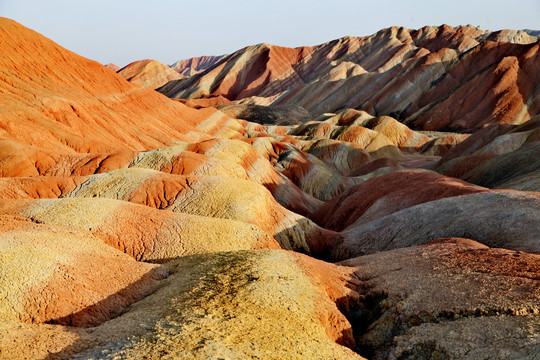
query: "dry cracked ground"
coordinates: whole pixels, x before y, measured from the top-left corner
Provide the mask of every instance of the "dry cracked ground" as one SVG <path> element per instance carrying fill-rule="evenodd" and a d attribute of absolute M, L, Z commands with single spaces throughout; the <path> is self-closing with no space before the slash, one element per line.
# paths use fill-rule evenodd
<path fill-rule="evenodd" d="M 427 27 L 417 30 L 393 27 L 364 38 L 347 37 L 318 46 L 289 49 L 262 43 L 222 57 L 203 57 L 179 62 L 170 67 L 148 59 L 120 69 L 83 58 L 13 21 L 0 17 L 0 359 L 540 359 L 540 136 L 539 39 L 523 31 L 489 32 L 470 27 Z"/>

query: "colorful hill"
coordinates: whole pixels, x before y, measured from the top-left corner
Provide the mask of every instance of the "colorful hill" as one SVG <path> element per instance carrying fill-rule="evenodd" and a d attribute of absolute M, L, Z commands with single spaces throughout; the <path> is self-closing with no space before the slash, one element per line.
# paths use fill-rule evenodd
<path fill-rule="evenodd" d="M 290 49 L 261 44 L 221 58 L 202 58 L 183 64 L 203 73 L 167 83 L 160 91 L 182 84 L 185 104 L 150 89 L 171 69 L 154 61 L 136 62 L 120 71 L 131 81 L 95 62 L 76 55 L 10 19 L 0 18 L 0 347 L 0 359 L 145 359 L 154 358 L 197 359 L 425 359 L 532 359 L 540 350 L 540 286 L 540 203 L 538 173 L 539 126 L 535 83 L 536 39 L 520 31 L 487 32 L 472 28 L 385 29 L 371 37 L 343 39 L 317 47 Z M 465 90 L 481 84 L 485 103 L 466 117 L 467 101 L 480 101 Z M 467 128 L 471 133 L 423 131 L 437 129 L 447 113 L 445 128 Z M 439 114 L 432 125 L 420 125 L 425 114 Z M 319 85 L 335 89 L 322 98 Z M 212 93 L 204 81 L 215 75 Z"/>
<path fill-rule="evenodd" d="M 167 66 L 156 60 L 145 59 L 147 60 L 142 60 L 131 63 L 116 72 L 130 82 L 139 85 L 153 89 L 158 88 L 172 80 L 184 79 L 184 76 L 176 72 Z"/>
<path fill-rule="evenodd" d="M 540 95 L 536 86 L 539 80 L 535 65 L 539 60 L 539 39 L 522 31 L 505 30 L 495 32 L 485 31 L 469 26 L 452 27 L 444 25 L 413 30 L 400 27 L 391 27 L 366 37 L 346 37 L 314 47 L 286 48 L 268 44 L 250 46 L 225 57 L 204 72 L 193 76 L 186 81 L 173 81 L 158 90 L 171 98 L 194 99 L 222 96 L 238 103 L 260 105 L 293 105 L 302 107 L 315 117 L 327 112 L 336 112 L 345 108 L 363 110 L 374 116 L 392 116 L 416 129 L 427 130 L 476 130 L 487 124 L 500 123 L 520 124 L 540 112 Z M 455 109 L 456 102 L 462 104 Z"/>

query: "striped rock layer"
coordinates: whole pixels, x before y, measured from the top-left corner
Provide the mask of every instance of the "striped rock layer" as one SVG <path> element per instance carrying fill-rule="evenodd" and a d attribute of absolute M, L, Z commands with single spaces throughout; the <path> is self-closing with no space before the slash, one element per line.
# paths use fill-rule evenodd
<path fill-rule="evenodd" d="M 206 108 L 204 103 L 174 101 L 134 81 L 152 82 L 160 77 L 154 62 L 131 64 L 132 83 L 102 65 L 79 56 L 11 20 L 0 18 L 0 333 L 0 358 L 88 359 L 145 358 L 206 359 L 210 358 L 319 359 L 411 358 L 500 359 L 534 358 L 540 346 L 538 305 L 540 205 L 538 174 L 539 122 L 529 99 L 528 121 L 497 121 L 471 134 L 413 130 L 402 122 L 402 113 L 385 113 L 381 92 L 372 89 L 374 112 L 352 106 L 330 106 L 319 113 L 296 98 L 292 107 L 252 108 L 242 105 L 220 109 Z M 468 27 L 458 28 L 441 27 L 410 31 L 393 27 L 366 39 L 347 38 L 321 47 L 286 49 L 263 45 L 219 59 L 207 59 L 184 66 L 208 67 L 202 75 L 183 80 L 194 93 L 210 95 L 194 79 L 201 79 L 225 64 L 247 83 L 238 82 L 228 75 L 214 88 L 222 92 L 215 105 L 240 99 L 284 101 L 301 95 L 286 87 L 319 82 L 344 85 L 354 77 L 367 77 L 388 76 L 400 82 L 395 69 L 429 65 L 428 59 L 438 54 L 447 60 L 448 78 L 467 85 L 463 60 L 476 64 L 485 48 L 500 55 L 528 50 L 517 59 L 518 67 L 534 59 L 534 38 L 521 32 L 488 33 Z M 255 66 L 265 74 L 255 78 L 243 65 L 258 56 Z M 311 65 L 320 64 L 310 80 L 306 75 Z M 421 92 L 413 92 L 424 100 L 438 98 Z M 350 50 L 341 51 L 340 42 L 349 42 Z M 482 76 L 491 76 L 489 59 Z M 294 67 L 296 76 L 280 77 Z M 259 118 L 278 119 L 267 125 Z M 404 92 L 402 106 L 412 95 Z M 509 96 L 508 88 L 494 89 Z M 311 114 L 296 110 L 305 105 Z"/>
<path fill-rule="evenodd" d="M 469 26 L 452 27 L 443 25 L 424 27 L 417 30 L 395 27 L 384 29 L 370 36 L 341 38 L 318 46 L 293 48 L 287 48 L 263 43 L 247 47 L 225 57 L 208 69 L 185 80 L 172 81 L 158 90 L 169 97 L 192 100 L 219 97 L 243 104 L 266 105 L 293 105 L 303 107 L 315 117 L 328 112 L 336 112 L 344 107 L 366 111 L 374 116 L 392 116 L 418 129 L 434 131 L 442 129 L 470 130 L 496 123 L 520 124 L 540 112 L 540 93 L 536 85 L 539 81 L 536 65 L 539 61 L 540 44 L 538 38 L 523 31 L 507 30 L 492 32 Z"/>

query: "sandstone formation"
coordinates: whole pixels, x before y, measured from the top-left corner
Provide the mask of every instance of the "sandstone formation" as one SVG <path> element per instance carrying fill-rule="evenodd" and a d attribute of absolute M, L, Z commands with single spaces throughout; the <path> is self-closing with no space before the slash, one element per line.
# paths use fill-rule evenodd
<path fill-rule="evenodd" d="M 83 327 L 96 326 L 111 318 L 119 315 L 125 308 L 151 293 L 161 279 L 168 274 L 158 266 L 138 262 L 106 245 L 102 241 L 87 233 L 48 225 L 35 224 L 27 219 L 10 216 L 1 216 L 0 260 L 2 288 L 0 314 L 1 321 L 16 321 L 26 323 L 49 323 Z"/>
<path fill-rule="evenodd" d="M 0 29 L 2 41 L 0 47 L 1 53 L 11 55 L 0 57 L 0 85 L 2 89 L 2 107 L 1 111 L 3 162 L 9 162 L 15 156 L 21 164 L 35 163 L 36 152 L 43 150 L 60 153 L 89 152 L 109 152 L 117 150 L 145 150 L 171 144 L 174 140 L 188 139 L 187 134 L 193 131 L 192 136 L 207 137 L 194 127 L 202 121 L 218 114 L 216 110 L 209 109 L 196 111 L 171 101 L 151 90 L 134 86 L 96 62 L 81 57 L 62 48 L 53 42 L 11 20 L 2 18 Z M 21 145 L 27 148 L 21 157 Z M 35 56 L 36 46 L 42 55 Z"/>
<path fill-rule="evenodd" d="M 540 190 L 539 176 L 540 164 L 538 157 L 540 133 L 540 116 L 536 116 L 520 126 L 493 126 L 485 128 L 457 146 L 443 156 L 438 164 L 437 171 L 452 176 L 458 177 L 473 183 L 493 188 L 512 189 L 530 191 L 536 191 Z"/>
<path fill-rule="evenodd" d="M 19 217 L 22 220 L 32 221 L 39 224 L 61 226 L 82 231 L 87 231 L 107 244 L 125 253 L 138 261 L 163 262 L 182 256 L 211 252 L 251 249 L 280 248 L 277 242 L 258 227 L 242 222 L 153 209 L 149 207 L 112 199 L 62 198 L 58 199 L 19 200 L 11 201 L 4 199 L 0 205 L 0 215 Z"/>
<path fill-rule="evenodd" d="M 540 249 L 537 235 L 540 230 L 540 196 L 536 193 L 500 191 L 445 198 L 410 207 L 376 219 L 364 224 L 351 224 L 342 234 L 345 240 L 333 250 L 333 258 L 344 259 L 355 256 L 421 244 L 430 240 L 447 237 L 470 237 L 487 246 L 539 253 Z"/>
<path fill-rule="evenodd" d="M 474 186 L 466 182 L 440 175 L 432 172 L 416 170 L 397 171 L 370 179 L 360 184 L 351 187 L 337 197 L 327 202 L 311 215 L 311 218 L 325 228 L 340 231 L 352 225 L 357 226 L 413 206 L 439 199 L 489 191 L 489 189 Z"/>
<path fill-rule="evenodd" d="M 298 359 L 313 358 L 363 359 L 347 347 L 355 347 L 349 322 L 338 309 L 334 301 L 345 298 L 357 298 L 358 294 L 348 288 L 348 280 L 354 283 L 354 277 L 349 269 L 307 259 L 282 251 L 233 252 L 183 257 L 169 264 L 171 275 L 160 283 L 160 287 L 151 295 L 135 304 L 121 316 L 93 329 L 69 328 L 60 326 L 19 324 L 2 321 L 1 327 L 10 331 L 0 331 L 0 348 L 6 357 L 24 353 L 37 358 L 48 356 L 52 358 L 128 358 L 133 359 L 173 357 L 179 359 L 202 359 L 219 356 L 234 358 Z M 29 341 L 22 340 L 22 332 Z"/>
<path fill-rule="evenodd" d="M 3 178 L 0 188 L 5 189 L 3 199 L 72 198 L 101 198 L 122 200 L 156 209 L 215 218 L 235 220 L 255 225 L 280 242 L 284 248 L 309 252 L 312 245 L 316 250 L 321 242 L 330 241 L 334 235 L 330 232 L 321 229 L 309 220 L 280 206 L 273 198 L 270 192 L 262 186 L 246 180 L 208 176 L 203 177 L 172 175 L 150 170 L 133 168 L 133 169 L 114 170 L 101 174 L 83 177 L 55 178 Z"/>
<path fill-rule="evenodd" d="M 529 359 L 540 355 L 539 303 L 540 258 L 539 131 L 537 76 L 537 38 L 523 31 L 490 32 L 471 27 L 389 28 L 365 39 L 348 37 L 319 46 L 288 49 L 262 43 L 223 57 L 203 57 L 177 63 L 174 68 L 190 78 L 168 81 L 183 76 L 152 60 L 136 62 L 119 71 L 130 81 L 102 65 L 79 56 L 11 20 L 0 18 L 0 355 L 0 359 L 396 359 Z M 170 99 L 152 90 L 168 80 L 159 90 L 185 99 Z"/>

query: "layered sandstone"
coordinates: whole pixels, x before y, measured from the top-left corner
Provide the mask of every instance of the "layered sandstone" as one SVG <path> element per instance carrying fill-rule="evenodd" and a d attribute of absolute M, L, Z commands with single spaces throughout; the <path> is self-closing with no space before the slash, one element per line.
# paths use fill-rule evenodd
<path fill-rule="evenodd" d="M 294 105 L 303 107 L 314 116 L 344 108 L 353 108 L 366 111 L 374 116 L 391 115 L 417 128 L 428 130 L 450 129 L 463 130 L 477 129 L 487 124 L 500 123 L 520 124 L 540 112 L 539 94 L 535 85 L 538 81 L 535 65 L 538 61 L 539 39 L 522 31 L 485 31 L 469 26 L 452 27 L 443 25 L 412 30 L 401 27 L 391 27 L 365 37 L 345 37 L 315 47 L 286 48 L 268 44 L 260 44 L 247 47 L 225 57 L 218 63 L 187 81 L 169 83 L 159 90 L 172 98 L 195 99 L 219 96 L 244 104 L 265 105 Z M 460 101 L 461 107 L 453 108 Z"/>
<path fill-rule="evenodd" d="M 177 89 L 180 83 L 188 99 L 176 101 L 128 81 L 104 66 L 72 53 L 8 18 L 0 21 L 0 294 L 0 358 L 105 359 L 128 358 L 400 359 L 463 358 L 523 359 L 536 357 L 540 348 L 538 322 L 540 205 L 537 156 L 540 142 L 534 70 L 536 39 L 522 31 L 489 32 L 470 27 L 428 27 L 415 31 L 394 27 L 365 38 L 346 38 L 320 46 L 290 49 L 261 44 L 221 58 L 199 58 L 183 66 L 204 71 L 187 79 L 167 83 L 164 88 Z M 150 86 L 169 70 L 152 61 L 142 61 L 123 69 L 126 76 Z M 442 127 L 471 130 L 467 133 L 413 130 L 414 126 L 433 130 Z M 469 93 L 475 85 L 484 96 Z"/>

